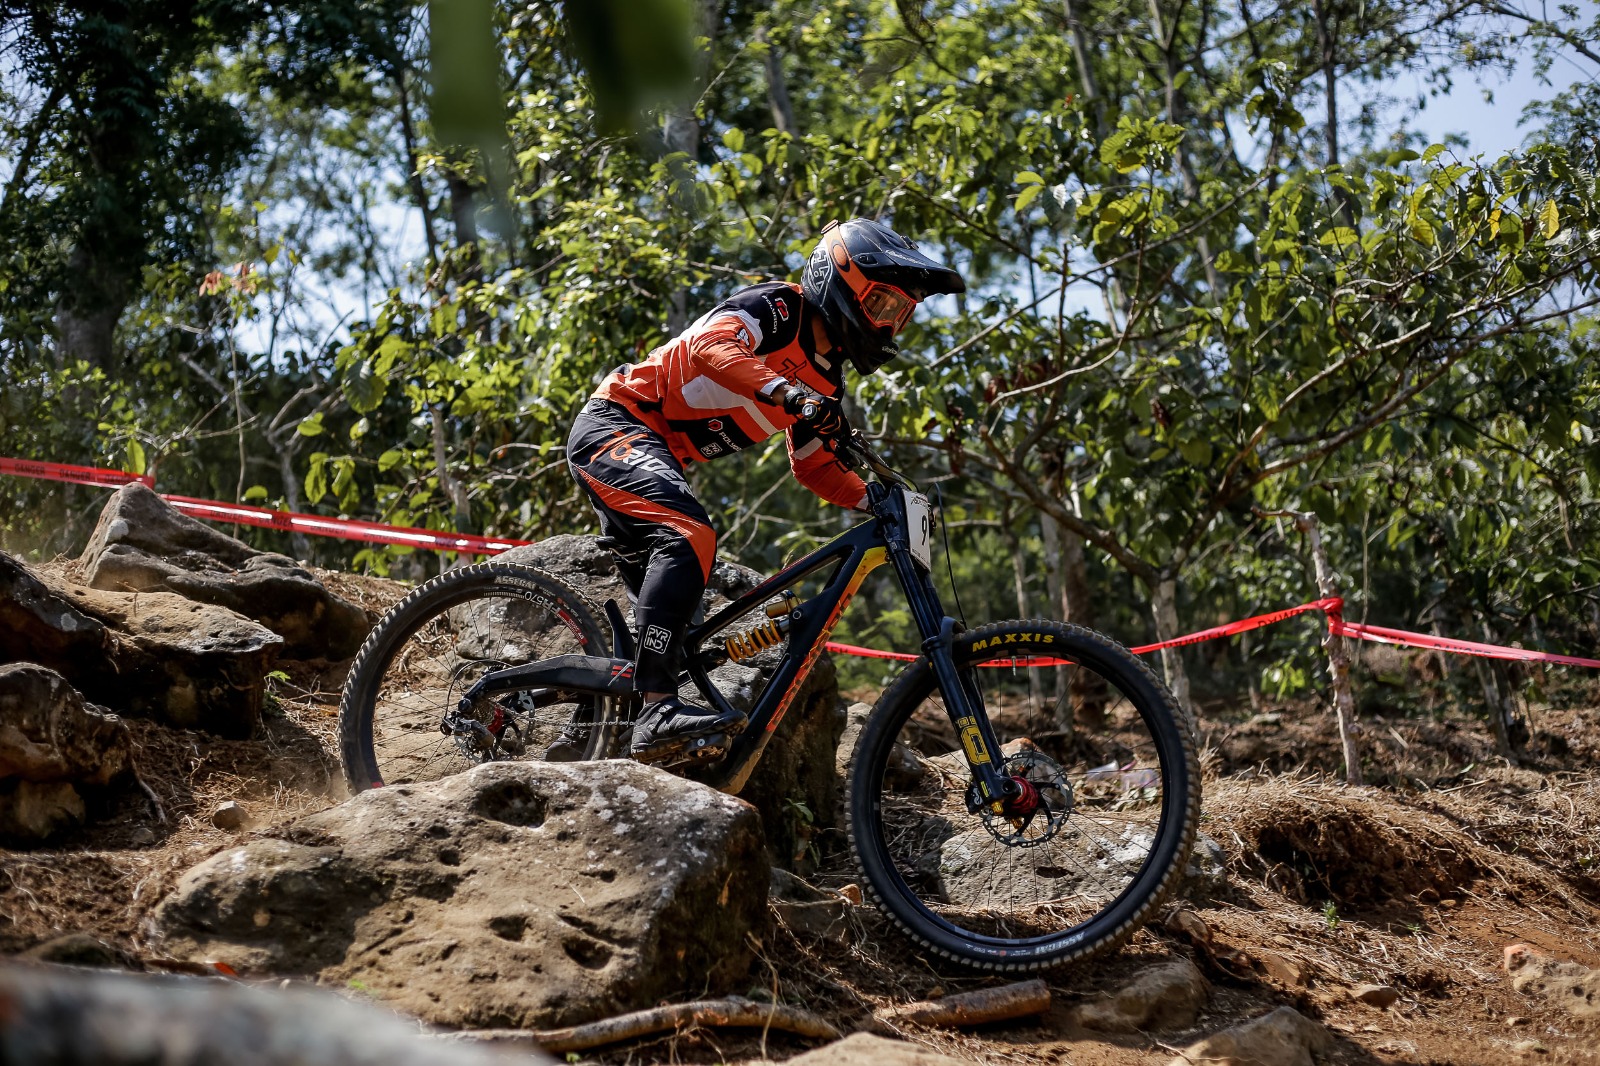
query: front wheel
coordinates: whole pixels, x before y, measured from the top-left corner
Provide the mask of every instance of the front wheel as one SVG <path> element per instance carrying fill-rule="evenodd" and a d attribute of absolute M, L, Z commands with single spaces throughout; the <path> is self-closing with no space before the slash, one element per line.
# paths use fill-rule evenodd
<path fill-rule="evenodd" d="M 464 692 L 486 673 L 562 654 L 609 655 L 609 635 L 599 613 L 576 589 L 545 571 L 516 563 L 490 562 L 452 569 L 414 589 L 377 624 L 355 658 L 341 700 L 339 723 L 341 758 L 351 792 L 389 784 L 435 780 L 496 758 L 540 758 L 557 738 L 570 742 L 584 759 L 604 758 L 615 738 L 614 709 L 605 697 L 583 696 L 552 702 L 515 692 L 484 700 L 464 712 L 459 704 Z"/>
<path fill-rule="evenodd" d="M 1003 817 L 986 808 L 970 814 L 966 798 L 973 776 L 927 659 L 909 664 L 877 703 L 856 744 L 848 782 L 851 848 L 873 899 L 904 933 L 934 954 L 968 967 L 1005 974 L 1041 970 L 1111 950 L 1126 941 L 1176 888 L 1194 842 L 1200 804 L 1200 780 L 1191 736 L 1162 682 L 1126 649 L 1093 631 L 1053 621 L 1000 622 L 959 634 L 953 649 L 958 670 L 983 705 L 1001 749 L 992 758 L 1038 802 L 1029 816 Z"/>

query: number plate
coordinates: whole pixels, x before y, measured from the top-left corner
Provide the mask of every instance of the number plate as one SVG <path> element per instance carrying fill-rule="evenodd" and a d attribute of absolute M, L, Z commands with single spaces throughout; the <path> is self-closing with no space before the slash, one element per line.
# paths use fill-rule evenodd
<path fill-rule="evenodd" d="M 906 509 L 908 539 L 911 553 L 916 561 L 926 570 L 931 570 L 931 508 L 928 498 L 924 495 L 903 489 L 902 493 Z"/>

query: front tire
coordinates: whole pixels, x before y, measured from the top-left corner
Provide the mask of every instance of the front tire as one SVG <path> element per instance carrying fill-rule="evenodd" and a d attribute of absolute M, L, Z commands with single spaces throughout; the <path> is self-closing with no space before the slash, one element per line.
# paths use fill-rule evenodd
<path fill-rule="evenodd" d="M 1005 775 L 1028 779 L 1044 803 L 1027 821 L 968 811 L 964 796 L 972 774 L 926 657 L 909 664 L 880 698 L 858 740 L 847 783 L 851 848 L 871 897 L 896 925 L 923 948 L 962 966 L 998 973 L 1035 972 L 1110 951 L 1125 942 L 1176 889 L 1191 851 L 1199 817 L 1200 783 L 1192 736 L 1162 682 L 1126 649 L 1093 631 L 1057 622 L 1032 620 L 994 623 L 959 635 L 953 650 L 958 668 L 980 694 L 1002 751 L 991 754 Z"/>
<path fill-rule="evenodd" d="M 351 792 L 402 782 L 435 780 L 492 758 L 539 758 L 562 731 L 575 724 L 583 759 L 604 758 L 615 740 L 614 701 L 597 696 L 531 709 L 508 702 L 485 700 L 471 714 L 497 734 L 493 751 L 441 732 L 440 725 L 466 688 L 489 671 L 568 653 L 609 656 L 610 635 L 600 613 L 576 589 L 547 572 L 525 565 L 492 561 L 450 570 L 416 588 L 390 610 L 371 632 L 354 660 L 341 700 L 339 723 L 341 760 Z"/>

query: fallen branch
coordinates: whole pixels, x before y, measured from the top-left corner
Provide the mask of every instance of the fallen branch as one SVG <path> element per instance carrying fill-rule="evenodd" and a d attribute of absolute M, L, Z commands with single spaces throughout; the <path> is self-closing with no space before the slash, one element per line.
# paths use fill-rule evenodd
<path fill-rule="evenodd" d="M 762 1028 L 780 1030 L 806 1037 L 836 1040 L 842 1035 L 833 1025 L 814 1013 L 786 1006 L 754 1002 L 737 996 L 731 998 L 669 1005 L 566 1028 L 546 1030 L 479 1030 L 442 1034 L 452 1038 L 514 1046 L 536 1046 L 553 1053 L 579 1051 L 671 1030 L 678 1030 L 694 1026 Z"/>
<path fill-rule="evenodd" d="M 1044 1013 L 1050 1005 L 1050 992 L 1041 978 L 1027 981 L 888 1008 L 878 1012 L 877 1017 L 882 1021 L 895 1024 L 909 1023 L 929 1027 L 971 1027 Z"/>

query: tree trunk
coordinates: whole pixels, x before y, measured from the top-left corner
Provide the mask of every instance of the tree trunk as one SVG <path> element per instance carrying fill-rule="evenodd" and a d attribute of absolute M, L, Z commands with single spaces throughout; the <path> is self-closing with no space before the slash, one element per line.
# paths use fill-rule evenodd
<path fill-rule="evenodd" d="M 1313 0 L 1313 13 L 1317 28 L 1325 96 L 1325 124 L 1326 166 L 1333 167 L 1341 164 L 1338 125 L 1337 86 L 1335 37 L 1337 33 L 1336 19 L 1329 10 L 1326 0 Z M 1351 225 L 1354 219 L 1352 194 L 1343 189 L 1334 189 L 1335 214 L 1342 224 Z"/>
<path fill-rule="evenodd" d="M 451 502 L 453 509 L 453 527 L 456 532 L 471 532 L 470 502 L 466 488 L 460 481 L 451 475 L 448 469 L 443 406 L 439 404 L 434 404 L 429 407 L 432 423 L 432 439 L 434 450 L 437 476 L 441 490 Z M 457 565 L 465 565 L 468 556 L 458 556 Z"/>
<path fill-rule="evenodd" d="M 1324 646 L 1327 653 L 1337 721 L 1346 768 L 1345 781 L 1352 785 L 1364 784 L 1356 735 L 1358 731 L 1349 676 L 1350 664 L 1343 637 L 1329 627 L 1324 638 Z M 1340 593 L 1338 582 L 1329 562 L 1314 514 L 1307 513 L 1297 517 L 1297 525 L 1308 537 L 1320 595 L 1325 598 L 1339 597 Z"/>
<path fill-rule="evenodd" d="M 1047 585 L 1051 609 L 1062 621 L 1087 628 L 1096 628 L 1096 616 L 1087 578 L 1087 565 L 1083 539 L 1044 513 L 1040 517 L 1047 571 Z M 1070 733 L 1077 725 L 1092 732 L 1105 726 L 1106 687 L 1103 679 L 1091 671 L 1071 666 L 1056 667 L 1054 698 L 1058 728 Z"/>
<path fill-rule="evenodd" d="M 1152 610 L 1158 640 L 1165 641 L 1181 635 L 1176 608 L 1176 579 L 1169 576 L 1160 576 L 1150 589 Z M 1194 709 L 1188 679 L 1181 656 L 1182 648 L 1168 648 L 1161 651 L 1164 679 L 1181 711 L 1188 719 L 1191 729 L 1197 727 L 1197 716 Z"/>
<path fill-rule="evenodd" d="M 404 68 L 398 66 L 391 77 L 396 88 L 407 170 L 407 183 L 415 204 L 421 215 L 428 256 L 430 274 L 439 259 L 432 205 L 420 172 L 420 162 L 416 139 L 416 133 Z"/>
<path fill-rule="evenodd" d="M 774 126 L 779 132 L 798 137 L 799 132 L 782 67 L 782 58 L 771 41 L 766 27 L 761 27 L 756 34 L 756 40 L 766 45 L 764 60 L 769 106 L 773 116 Z"/>
<path fill-rule="evenodd" d="M 76 280 L 71 288 L 62 294 L 56 309 L 58 360 L 62 367 L 81 360 L 100 370 L 111 371 L 114 360 L 114 332 L 129 299 L 131 287 L 125 273 L 81 242 L 73 248 L 68 261 L 68 271 Z"/>
<path fill-rule="evenodd" d="M 483 273 L 480 239 L 476 218 L 478 187 L 457 170 L 452 168 L 447 171 L 446 180 L 456 250 L 470 249 L 460 275 L 462 281 L 474 281 L 481 280 Z"/>
<path fill-rule="evenodd" d="M 1063 0 L 1063 7 L 1084 97 L 1090 103 L 1091 115 L 1095 122 L 1097 136 L 1104 136 L 1098 87 L 1090 59 L 1091 52 L 1083 24 L 1075 8 L 1073 0 Z"/>
<path fill-rule="evenodd" d="M 1019 619 L 1031 618 L 1026 587 L 1026 567 L 1021 540 L 1007 520 L 1003 531 L 1011 553 L 1016 605 Z M 1031 708 L 1035 716 L 1043 714 L 1044 702 L 1043 669 L 1031 665 L 1027 670 Z"/>

